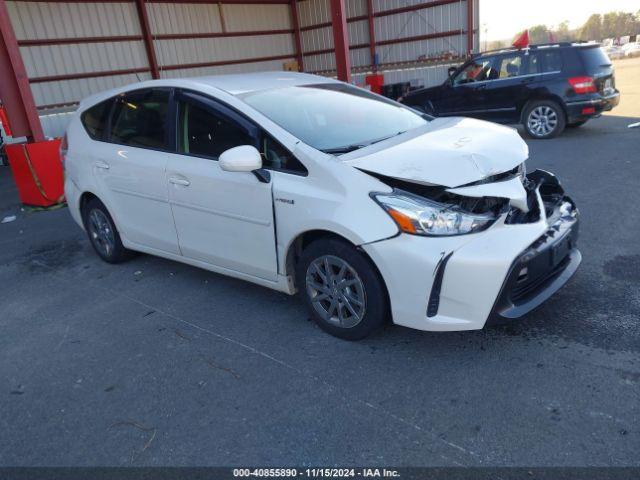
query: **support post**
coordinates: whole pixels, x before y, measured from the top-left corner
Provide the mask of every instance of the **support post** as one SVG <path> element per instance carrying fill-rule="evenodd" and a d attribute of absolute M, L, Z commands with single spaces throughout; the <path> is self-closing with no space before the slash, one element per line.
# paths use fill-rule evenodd
<path fill-rule="evenodd" d="M 290 5 L 290 9 L 296 50 L 296 57 L 300 72 L 304 71 L 303 55 L 301 38 L 301 34 L 299 25 L 297 4 L 297 0 L 291 0 Z"/>
<path fill-rule="evenodd" d="M 470 55 L 473 53 L 474 45 L 474 0 L 467 0 L 467 54 Z"/>
<path fill-rule="evenodd" d="M 376 40 L 374 18 L 374 13 L 373 0 L 367 0 L 367 17 L 368 21 L 369 41 L 369 49 L 372 69 L 374 73 L 377 71 L 376 52 Z"/>
<path fill-rule="evenodd" d="M 141 32 L 143 37 L 149 65 L 149 67 L 153 79 L 157 79 L 160 78 L 158 65 L 152 36 L 145 3 L 145 0 L 135 0 Z"/>
<path fill-rule="evenodd" d="M 349 43 L 346 16 L 346 10 L 344 0 L 331 0 L 331 7 L 332 25 L 335 53 L 337 75 L 339 80 L 347 82 L 351 82 L 351 69 L 349 51 Z"/>
<path fill-rule="evenodd" d="M 29 142 L 41 142 L 45 139 L 26 71 L 11 22 L 5 0 L 0 0 L 0 97 L 7 112 L 11 125 L 13 136 L 18 137 L 25 136 Z"/>

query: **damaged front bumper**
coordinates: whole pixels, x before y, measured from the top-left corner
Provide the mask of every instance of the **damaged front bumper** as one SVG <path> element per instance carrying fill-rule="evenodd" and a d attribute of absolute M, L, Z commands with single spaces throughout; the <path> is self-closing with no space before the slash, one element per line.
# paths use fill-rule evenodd
<path fill-rule="evenodd" d="M 391 239 L 362 246 L 378 266 L 388 288 L 394 323 L 421 330 L 438 331 L 471 330 L 521 317 L 543 303 L 569 280 L 580 264 L 581 256 L 576 246 L 580 214 L 571 199 L 565 196 L 561 186 L 553 175 L 538 170 L 527 176 L 529 211 L 525 214 L 515 208 L 488 230 L 475 234 L 444 238 L 403 235 Z"/>

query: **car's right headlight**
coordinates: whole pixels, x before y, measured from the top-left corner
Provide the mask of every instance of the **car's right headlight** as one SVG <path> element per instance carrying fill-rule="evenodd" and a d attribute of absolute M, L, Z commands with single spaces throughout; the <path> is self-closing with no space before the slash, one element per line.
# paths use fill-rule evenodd
<path fill-rule="evenodd" d="M 372 198 L 391 216 L 402 232 L 416 235 L 429 236 L 450 236 L 467 234 L 481 231 L 487 228 L 496 220 L 496 216 L 489 214 L 475 214 L 465 211 L 454 205 L 443 204 L 406 192 L 396 189 L 391 194 L 373 193 Z"/>

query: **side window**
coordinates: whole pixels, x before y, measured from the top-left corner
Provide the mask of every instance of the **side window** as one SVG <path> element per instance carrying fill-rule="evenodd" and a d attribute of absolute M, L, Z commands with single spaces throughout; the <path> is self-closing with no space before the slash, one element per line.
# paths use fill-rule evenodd
<path fill-rule="evenodd" d="M 169 95 L 168 90 L 147 90 L 145 91 L 128 93 L 117 98 L 111 120 L 110 141 L 115 143 L 143 148 L 168 149 L 166 130 Z"/>
<path fill-rule="evenodd" d="M 203 156 L 216 160 L 225 151 L 231 148 L 243 145 L 254 145 L 254 140 L 242 127 L 220 116 L 216 115 L 208 109 L 189 102 L 180 102 L 179 113 L 179 119 L 177 131 L 178 139 L 178 151 L 182 153 Z"/>
<path fill-rule="evenodd" d="M 529 59 L 528 74 L 535 74 L 555 72 L 561 71 L 562 67 L 562 54 L 558 51 L 547 51 L 545 52 L 535 52 L 530 54 Z"/>
<path fill-rule="evenodd" d="M 84 127 L 91 138 L 95 140 L 103 140 L 109 113 L 114 99 L 110 99 L 93 106 L 81 114 L 81 121 Z"/>
<path fill-rule="evenodd" d="M 511 55 L 505 56 L 500 59 L 499 78 L 502 79 L 516 77 L 524 74 L 523 69 L 523 59 L 522 55 L 517 54 L 515 55 Z"/>
<path fill-rule="evenodd" d="M 493 79 L 495 78 L 495 72 L 493 68 L 493 58 L 482 58 L 474 61 L 465 67 L 454 79 L 454 84 L 458 85 Z"/>
<path fill-rule="evenodd" d="M 261 144 L 261 154 L 263 161 L 263 167 L 269 169 L 300 174 L 307 174 L 308 172 L 302 163 L 288 150 L 267 134 L 263 132 Z"/>

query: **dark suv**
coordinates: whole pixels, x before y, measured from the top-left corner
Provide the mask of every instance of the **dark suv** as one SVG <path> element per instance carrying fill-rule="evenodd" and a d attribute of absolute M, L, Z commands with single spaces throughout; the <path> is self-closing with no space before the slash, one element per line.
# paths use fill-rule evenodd
<path fill-rule="evenodd" d="M 542 44 L 523 49 L 508 49 L 474 55 L 460 67 L 451 67 L 448 78 L 443 85 L 411 92 L 402 99 L 402 103 L 436 116 L 469 116 L 501 123 L 522 123 L 528 135 L 533 138 L 542 139 L 557 137 L 567 127 L 577 127 L 619 104 L 619 93 L 615 88 L 614 69 L 609 58 L 598 44 L 573 43 Z"/>

